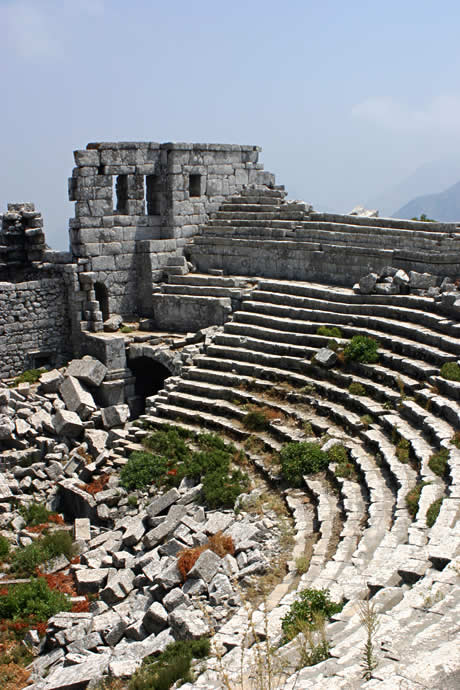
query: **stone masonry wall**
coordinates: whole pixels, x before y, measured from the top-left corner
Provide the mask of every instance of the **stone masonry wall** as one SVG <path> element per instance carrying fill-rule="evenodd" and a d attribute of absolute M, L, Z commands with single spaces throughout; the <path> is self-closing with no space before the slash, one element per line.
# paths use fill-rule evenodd
<path fill-rule="evenodd" d="M 57 273 L 54 277 L 18 283 L 0 282 L 0 379 L 16 375 L 25 370 L 47 362 L 53 365 L 61 365 L 71 357 L 71 342 L 67 303 L 67 296 L 62 274 Z"/>
<path fill-rule="evenodd" d="M 264 171 L 258 160 L 259 148 L 254 146 L 141 142 L 93 143 L 74 154 L 76 166 L 69 181 L 69 199 L 75 201 L 75 218 L 70 220 L 70 238 L 73 256 L 88 259 L 86 271 L 92 274 L 94 283 L 102 283 L 108 291 L 109 312 L 126 316 L 142 312 L 142 305 L 148 303 L 151 284 L 162 279 L 164 267 L 172 256 L 182 254 L 187 238 L 198 233 L 201 226 L 226 198 L 248 184 L 274 184 L 274 176 Z"/>

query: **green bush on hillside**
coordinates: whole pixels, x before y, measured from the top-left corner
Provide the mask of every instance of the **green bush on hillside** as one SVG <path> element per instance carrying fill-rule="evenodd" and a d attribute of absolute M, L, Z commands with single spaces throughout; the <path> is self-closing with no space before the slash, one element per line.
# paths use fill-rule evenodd
<path fill-rule="evenodd" d="M 67 596 L 59 592 L 51 590 L 44 578 L 34 578 L 29 582 L 10 586 L 7 593 L 0 596 L 0 618 L 3 619 L 15 620 L 29 616 L 33 616 L 39 621 L 45 621 L 60 611 L 69 611 L 71 608 L 71 603 Z"/>
<path fill-rule="evenodd" d="M 342 333 L 340 328 L 334 326 L 330 327 L 324 325 L 317 328 L 316 334 L 322 336 L 333 338 L 342 338 Z"/>
<path fill-rule="evenodd" d="M 357 335 L 356 334 L 346 346 L 344 350 L 344 355 L 346 360 L 355 361 L 362 363 L 375 363 L 379 360 L 378 351 L 379 343 L 373 338 L 367 336 Z"/>
<path fill-rule="evenodd" d="M 344 605 L 333 601 L 330 598 L 329 590 L 306 589 L 299 593 L 299 598 L 291 604 L 289 611 L 282 620 L 282 626 L 285 642 L 293 639 L 302 629 L 305 624 L 312 629 L 317 626 L 319 620 L 326 620 L 336 613 L 340 612 Z"/>
<path fill-rule="evenodd" d="M 128 690 L 167 690 L 179 681 L 178 685 L 188 682 L 192 682 L 193 678 L 190 670 L 192 659 L 204 659 L 210 654 L 210 643 L 208 638 L 200 638 L 196 640 L 177 641 L 168 645 L 160 655 L 146 657 L 143 661 L 141 668 L 133 675 L 129 682 Z"/>
<path fill-rule="evenodd" d="M 291 442 L 283 446 L 280 453 L 280 461 L 283 478 L 292 486 L 302 486 L 302 475 L 315 473 L 323 470 L 327 467 L 329 460 L 327 453 L 321 449 L 320 443 L 305 441 L 301 442 Z"/>
<path fill-rule="evenodd" d="M 448 380 L 460 382 L 460 366 L 455 362 L 445 362 L 441 368 L 440 373 L 442 377 Z"/>
<path fill-rule="evenodd" d="M 428 464 L 430 469 L 437 475 L 441 477 L 445 476 L 447 471 L 449 455 L 449 450 L 446 448 L 441 448 L 439 451 L 431 455 Z"/>

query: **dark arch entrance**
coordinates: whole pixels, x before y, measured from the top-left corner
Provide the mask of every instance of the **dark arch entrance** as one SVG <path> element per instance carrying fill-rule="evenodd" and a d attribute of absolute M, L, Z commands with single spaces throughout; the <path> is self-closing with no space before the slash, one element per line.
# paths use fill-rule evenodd
<path fill-rule="evenodd" d="M 145 399 L 155 394 L 163 388 L 165 379 L 173 374 L 164 365 L 148 357 L 139 357 L 130 360 L 128 365 L 135 377 L 135 394 L 138 399 L 137 408 L 141 410 L 139 414 L 143 413 L 145 409 Z"/>
<path fill-rule="evenodd" d="M 99 303 L 101 312 L 102 310 L 103 321 L 105 321 L 110 317 L 109 308 L 109 304 L 108 291 L 105 285 L 100 282 L 96 282 L 94 287 L 96 299 Z"/>

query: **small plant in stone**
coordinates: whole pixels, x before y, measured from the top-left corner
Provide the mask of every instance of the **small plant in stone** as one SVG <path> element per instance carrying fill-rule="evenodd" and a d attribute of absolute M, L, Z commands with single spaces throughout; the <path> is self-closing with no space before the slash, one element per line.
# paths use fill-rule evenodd
<path fill-rule="evenodd" d="M 406 438 L 401 437 L 396 446 L 395 452 L 397 457 L 401 463 L 405 464 L 409 462 L 410 456 L 410 443 Z"/>
<path fill-rule="evenodd" d="M 341 611 L 343 604 L 331 600 L 328 589 L 305 589 L 299 593 L 298 599 L 292 603 L 289 610 L 282 620 L 282 628 L 284 636 L 283 643 L 289 642 L 300 632 L 304 625 L 314 630 L 321 620 L 327 620 L 333 615 Z"/>
<path fill-rule="evenodd" d="M 362 675 L 363 679 L 367 681 L 371 680 L 374 671 L 377 667 L 378 663 L 374 650 L 375 642 L 375 635 L 379 625 L 379 619 L 374 604 L 370 602 L 368 596 L 364 601 L 360 602 L 359 610 L 359 614 L 361 625 L 365 628 L 366 634 L 366 639 L 362 655 L 361 666 L 363 670 Z"/>
<path fill-rule="evenodd" d="M 460 365 L 456 362 L 447 362 L 442 365 L 440 372 L 441 376 L 446 379 L 453 381 L 460 382 Z"/>
<path fill-rule="evenodd" d="M 283 478 L 292 486 L 302 486 L 302 475 L 315 473 L 324 470 L 330 461 L 327 453 L 321 449 L 321 444 L 314 442 L 305 441 L 303 442 L 294 442 L 283 445 L 280 455 L 280 462 Z"/>
<path fill-rule="evenodd" d="M 352 395 L 363 396 L 367 394 L 365 387 L 359 382 L 351 382 L 348 388 L 348 392 Z"/>
<path fill-rule="evenodd" d="M 460 431 L 456 431 L 454 435 L 452 437 L 450 441 L 450 443 L 456 447 L 456 448 L 460 449 Z"/>
<path fill-rule="evenodd" d="M 434 524 L 439 514 L 443 500 L 443 497 L 440 497 L 433 502 L 429 507 L 426 514 L 426 524 L 430 529 Z"/>
<path fill-rule="evenodd" d="M 429 483 L 427 482 L 418 482 L 408 493 L 406 496 L 406 504 L 408 511 L 412 518 L 416 518 L 415 517 L 418 511 L 419 503 L 420 498 L 423 487 Z"/>
<path fill-rule="evenodd" d="M 362 363 L 376 363 L 379 358 L 378 353 L 379 343 L 374 338 L 360 335 L 355 335 L 346 346 L 344 350 L 345 361 L 356 361 Z"/>
<path fill-rule="evenodd" d="M 326 326 L 324 325 L 317 328 L 316 334 L 322 336 L 333 338 L 342 338 L 342 332 L 339 327 L 331 326 Z"/>
<path fill-rule="evenodd" d="M 441 448 L 439 451 L 431 455 L 428 463 L 429 467 L 437 476 L 444 477 L 447 472 L 449 456 L 449 450 L 446 448 Z"/>

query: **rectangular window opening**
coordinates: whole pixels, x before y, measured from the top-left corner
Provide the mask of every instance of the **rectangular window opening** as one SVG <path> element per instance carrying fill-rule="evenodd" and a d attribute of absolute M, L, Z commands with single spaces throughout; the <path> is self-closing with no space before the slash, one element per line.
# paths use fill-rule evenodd
<path fill-rule="evenodd" d="M 128 177 L 125 173 L 117 176 L 115 185 L 116 197 L 117 202 L 115 211 L 119 214 L 127 214 L 128 212 L 127 204 L 128 200 Z"/>
<path fill-rule="evenodd" d="M 201 174 L 189 174 L 189 197 L 197 197 L 201 196 Z"/>
<path fill-rule="evenodd" d="M 146 212 L 148 216 L 160 215 L 161 211 L 161 189 L 160 176 L 152 174 L 145 177 L 145 188 L 146 208 Z"/>

